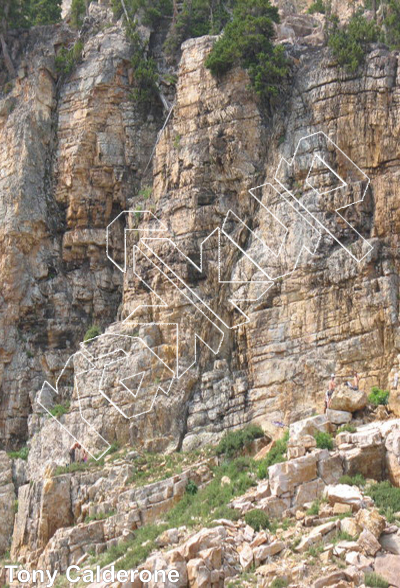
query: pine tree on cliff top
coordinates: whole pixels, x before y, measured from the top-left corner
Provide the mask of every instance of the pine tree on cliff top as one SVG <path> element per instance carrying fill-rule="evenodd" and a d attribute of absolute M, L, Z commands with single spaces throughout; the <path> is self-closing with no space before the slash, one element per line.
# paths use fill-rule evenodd
<path fill-rule="evenodd" d="M 15 69 L 10 56 L 6 42 L 6 36 L 8 31 L 13 29 L 26 28 L 35 25 L 51 24 L 57 22 L 61 19 L 61 6 L 62 0 L 0 0 L 0 42 L 5 65 L 11 77 L 15 77 Z"/>
<path fill-rule="evenodd" d="M 31 0 L 30 13 L 30 20 L 32 24 L 39 25 L 44 25 L 53 24 L 61 20 L 61 8 L 62 0 Z"/>
<path fill-rule="evenodd" d="M 5 65 L 11 77 L 15 77 L 15 69 L 10 56 L 9 53 L 5 38 L 8 30 L 21 27 L 28 26 L 29 22 L 28 18 L 29 10 L 29 5 L 28 0 L 3 0 L 0 4 L 0 41 Z"/>

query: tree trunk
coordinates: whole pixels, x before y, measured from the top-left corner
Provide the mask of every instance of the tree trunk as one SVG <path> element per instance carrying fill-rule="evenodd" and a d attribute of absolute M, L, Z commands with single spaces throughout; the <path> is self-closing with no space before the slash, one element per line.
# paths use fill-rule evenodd
<path fill-rule="evenodd" d="M 376 20 L 377 12 L 377 4 L 376 0 L 372 0 L 372 4 L 373 16 L 374 20 Z"/>
<path fill-rule="evenodd" d="M 175 24 L 177 20 L 178 14 L 178 7 L 177 0 L 173 0 L 173 23 Z"/>
<path fill-rule="evenodd" d="M 4 36 L 3 32 L 0 32 L 0 41 L 2 49 L 5 65 L 11 77 L 13 78 L 16 76 L 16 72 L 10 56 L 8 50 L 6 42 Z"/>
<path fill-rule="evenodd" d="M 124 12 L 126 19 L 128 23 L 128 24 L 132 24 L 131 23 L 124 0 L 121 0 L 121 2 Z"/>

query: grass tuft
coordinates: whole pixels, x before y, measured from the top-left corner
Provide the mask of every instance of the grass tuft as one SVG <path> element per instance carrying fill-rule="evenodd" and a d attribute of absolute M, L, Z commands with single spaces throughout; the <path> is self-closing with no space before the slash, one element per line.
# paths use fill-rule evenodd
<path fill-rule="evenodd" d="M 317 444 L 317 448 L 322 449 L 334 450 L 333 449 L 334 445 L 332 437 L 332 435 L 328 433 L 320 431 L 319 431 L 314 434 L 314 437 Z"/>
<path fill-rule="evenodd" d="M 389 588 L 389 583 L 383 578 L 374 572 L 367 572 L 364 577 L 364 581 L 366 586 L 373 588 Z"/>
<path fill-rule="evenodd" d="M 264 510 L 258 509 L 254 509 L 249 511 L 245 514 L 245 520 L 246 524 L 252 527 L 257 532 L 261 530 L 270 528 L 270 521 L 268 516 Z"/>
<path fill-rule="evenodd" d="M 366 483 L 366 481 L 363 475 L 361 474 L 357 474 L 353 476 L 347 474 L 340 477 L 339 482 L 341 484 L 345 484 L 351 486 L 357 486 L 364 487 Z"/>

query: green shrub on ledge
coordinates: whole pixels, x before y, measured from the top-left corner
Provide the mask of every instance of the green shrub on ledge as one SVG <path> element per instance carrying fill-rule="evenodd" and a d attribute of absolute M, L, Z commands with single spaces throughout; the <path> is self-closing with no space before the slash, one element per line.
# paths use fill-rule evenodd
<path fill-rule="evenodd" d="M 384 405 L 384 406 L 388 404 L 390 392 L 379 388 L 377 386 L 373 386 L 375 387 L 372 387 L 370 395 L 368 397 L 369 402 L 375 406 Z"/>
<path fill-rule="evenodd" d="M 364 16 L 357 14 L 350 19 L 348 24 L 341 27 L 337 16 L 333 16 L 330 21 L 330 25 L 328 29 L 328 44 L 339 66 L 343 68 L 350 73 L 355 73 L 364 61 L 366 52 L 369 44 L 378 40 L 379 35 L 379 31 L 376 24 L 372 21 L 368 21 Z"/>
<path fill-rule="evenodd" d="M 357 474 L 353 476 L 348 475 L 344 475 L 340 477 L 339 482 L 340 484 L 344 484 L 352 486 L 357 486 L 361 487 L 365 486 L 366 482 L 365 477 L 361 474 Z"/>
<path fill-rule="evenodd" d="M 236 453 L 249 446 L 254 439 L 261 438 L 265 435 L 262 428 L 257 425 L 249 425 L 243 429 L 236 431 L 232 431 L 225 433 L 225 434 L 220 441 L 216 449 L 216 453 L 219 455 L 224 454 L 229 457 L 231 457 Z"/>
<path fill-rule="evenodd" d="M 325 14 L 326 10 L 326 8 L 323 0 L 317 0 L 311 4 L 307 11 L 308 14 L 313 14 L 318 13 Z"/>
<path fill-rule="evenodd" d="M 389 508 L 393 510 L 393 512 L 400 512 L 400 488 L 392 486 L 389 481 L 384 481 L 372 485 L 367 488 L 366 493 L 369 496 L 374 500 L 376 506 L 380 509 L 387 509 Z"/>
<path fill-rule="evenodd" d="M 226 25 L 223 35 L 215 44 L 205 63 L 206 66 L 214 76 L 222 76 L 234 67 L 239 65 L 248 71 L 252 87 L 261 100 L 267 102 L 273 97 L 278 95 L 280 85 L 289 72 L 288 61 L 285 55 L 283 46 L 272 44 L 275 35 L 274 23 L 279 23 L 279 16 L 277 8 L 272 6 L 268 0 L 238 0 L 233 11 L 232 20 Z"/>
<path fill-rule="evenodd" d="M 50 412 L 54 417 L 58 418 L 69 412 L 70 407 L 70 403 L 71 402 L 67 401 L 63 404 L 59 404 L 54 406 L 50 411 Z"/>
<path fill-rule="evenodd" d="M 389 583 L 383 578 L 374 572 L 368 572 L 366 573 L 365 574 L 364 581 L 366 586 L 373 588 L 389 588 Z"/>
<path fill-rule="evenodd" d="M 28 459 L 29 451 L 29 447 L 25 446 L 18 450 L 19 451 L 14 451 L 8 452 L 8 456 L 12 459 L 21 459 L 26 461 Z"/>
<path fill-rule="evenodd" d="M 245 520 L 246 524 L 250 526 L 257 532 L 261 530 L 268 529 L 270 525 L 269 517 L 263 510 L 259 509 L 255 509 L 248 511 L 245 515 Z"/>
<path fill-rule="evenodd" d="M 75 69 L 76 65 L 80 62 L 82 54 L 83 48 L 83 42 L 79 40 L 70 48 L 62 47 L 59 51 L 55 59 L 55 66 L 58 73 L 62 75 L 68 75 Z"/>
<path fill-rule="evenodd" d="M 101 328 L 96 325 L 92 325 L 86 332 L 84 338 L 84 340 L 85 342 L 90 340 L 100 335 L 101 333 Z"/>
<path fill-rule="evenodd" d="M 337 431 L 337 434 L 344 432 L 354 433 L 357 432 L 357 427 L 354 425 L 348 423 L 348 424 L 341 425 Z"/>
<path fill-rule="evenodd" d="M 317 444 L 317 448 L 322 449 L 334 450 L 333 449 L 334 444 L 333 442 L 332 435 L 328 433 L 320 431 L 319 431 L 314 434 L 314 437 Z"/>
<path fill-rule="evenodd" d="M 263 460 L 259 462 L 258 467 L 258 478 L 263 479 L 268 478 L 268 468 L 273 465 L 285 461 L 285 454 L 287 450 L 287 444 L 289 437 L 289 431 L 287 430 L 284 434 L 282 438 L 276 441 L 274 445 L 270 450 L 267 455 Z"/>

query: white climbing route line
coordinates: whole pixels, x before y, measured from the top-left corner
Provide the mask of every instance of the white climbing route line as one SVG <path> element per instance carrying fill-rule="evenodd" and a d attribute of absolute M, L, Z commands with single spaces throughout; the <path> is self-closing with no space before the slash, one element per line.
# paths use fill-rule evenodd
<path fill-rule="evenodd" d="M 358 264 L 371 252 L 372 247 L 344 216 L 346 210 L 364 201 L 370 182 L 365 173 L 324 133 L 320 131 L 301 138 L 291 159 L 281 159 L 273 179 L 274 184 L 267 182 L 248 190 L 258 205 L 256 229 L 250 229 L 248 220 L 242 219 L 231 208 L 226 214 L 221 226 L 213 230 L 199 245 L 199 264 L 195 263 L 179 246 L 166 225 L 150 211 L 122 211 L 108 226 L 106 232 L 106 256 L 123 273 L 131 276 L 146 288 L 146 295 L 115 328 L 122 331 L 103 334 L 81 345 L 81 349 L 68 359 L 54 387 L 45 382 L 38 396 L 38 403 L 74 439 L 92 437 L 94 445 L 103 447 L 100 456 L 96 457 L 79 441 L 95 460 L 106 454 L 110 445 L 96 429 L 98 425 L 95 418 L 90 421 L 87 406 L 90 395 L 98 395 L 123 417 L 129 420 L 148 414 L 153 410 L 161 393 L 168 396 L 172 385 L 198 363 L 200 343 L 215 355 L 219 354 L 226 334 L 251 320 L 248 310 L 254 302 L 261 300 L 275 282 L 293 273 L 299 265 L 315 255 L 323 233 L 328 235 Z M 76 370 L 73 379 L 82 423 L 72 431 L 51 413 L 54 399 L 60 396 L 59 383 L 73 363 Z M 188 279 L 175 268 L 181 264 L 208 282 L 215 297 L 206 299 L 200 288 L 190 285 Z M 162 344 L 157 350 L 147 342 L 147 334 L 154 328 L 163 333 L 169 358 L 163 357 Z M 166 322 L 154 320 L 163 311 L 172 314 L 178 300 L 180 311 L 180 322 Z M 246 267 L 246 279 L 235 274 L 227 263 L 228 251 L 238 267 Z M 158 136 L 158 141 L 172 114 L 173 105 Z M 163 284 L 162 296 L 155 291 L 154 283 Z M 89 379 L 94 388 L 88 393 L 84 389 Z M 125 329 L 137 329 L 134 335 L 125 334 Z M 107 353 L 97 354 L 100 349 L 107 349 Z M 246 246 L 243 245 L 243 235 L 247 235 Z M 348 246 L 349 233 L 354 241 Z M 174 258 L 174 267 L 166 260 Z M 155 152 L 156 142 L 147 169 Z"/>

